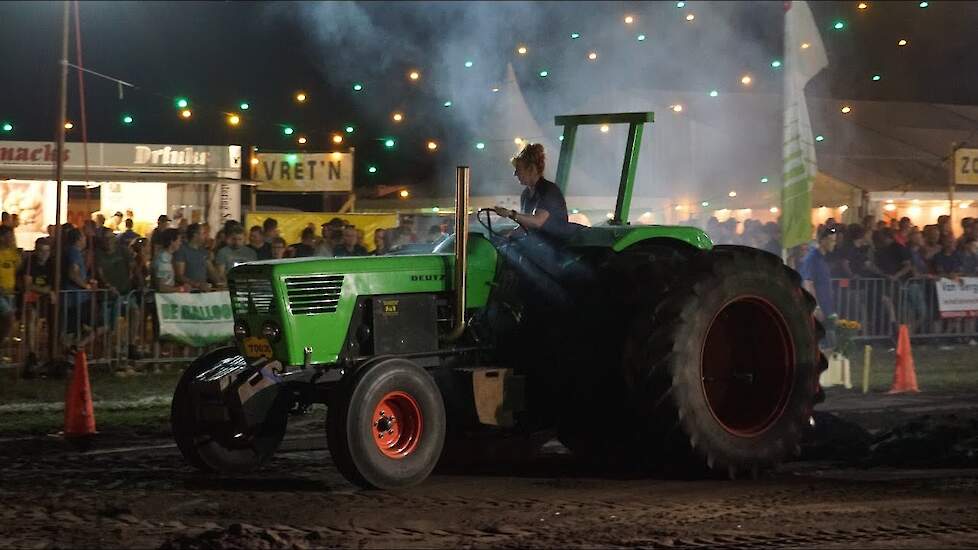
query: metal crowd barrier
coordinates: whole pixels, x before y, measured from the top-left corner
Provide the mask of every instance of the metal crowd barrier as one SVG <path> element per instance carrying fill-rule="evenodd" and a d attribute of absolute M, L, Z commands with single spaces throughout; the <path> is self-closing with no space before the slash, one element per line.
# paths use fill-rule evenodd
<path fill-rule="evenodd" d="M 901 280 L 883 278 L 833 279 L 832 283 L 835 302 L 835 311 L 839 318 L 858 321 L 862 327 L 853 339 L 861 340 L 896 340 L 899 324 L 907 324 L 911 338 L 978 339 L 978 324 L 974 318 L 941 319 L 934 280 L 926 276 Z"/>
<path fill-rule="evenodd" d="M 223 344 L 202 348 L 189 347 L 178 343 L 161 341 L 156 318 L 155 292 L 150 290 L 135 290 L 123 295 L 104 289 L 88 290 L 63 290 L 55 299 L 49 294 L 22 293 L 17 296 L 17 315 L 12 334 L 0 344 L 0 362 L 20 368 L 30 364 L 35 369 L 51 360 L 65 359 L 71 348 L 85 351 L 89 367 L 106 367 L 113 370 L 129 367 L 136 369 L 163 364 L 186 364 L 202 354 Z M 58 349 L 53 349 L 50 331 L 52 302 L 59 307 Z"/>

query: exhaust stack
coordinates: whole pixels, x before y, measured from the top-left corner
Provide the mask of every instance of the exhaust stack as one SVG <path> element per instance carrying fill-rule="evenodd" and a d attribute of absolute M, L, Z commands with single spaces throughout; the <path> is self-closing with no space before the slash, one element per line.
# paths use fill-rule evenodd
<path fill-rule="evenodd" d="M 450 342 L 457 340 L 462 336 L 465 326 L 467 275 L 468 212 L 470 180 L 470 168 L 466 166 L 457 166 L 456 171 L 455 217 L 455 264 L 453 286 L 456 295 L 454 315 L 454 327 L 452 331 L 445 339 Z"/>

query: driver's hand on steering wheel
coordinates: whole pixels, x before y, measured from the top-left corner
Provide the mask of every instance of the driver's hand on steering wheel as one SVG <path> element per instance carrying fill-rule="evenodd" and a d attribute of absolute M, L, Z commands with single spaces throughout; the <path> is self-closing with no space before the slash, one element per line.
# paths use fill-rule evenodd
<path fill-rule="evenodd" d="M 500 206 L 498 206 L 493 209 L 497 215 L 503 217 L 508 218 L 512 218 L 514 211 Z"/>

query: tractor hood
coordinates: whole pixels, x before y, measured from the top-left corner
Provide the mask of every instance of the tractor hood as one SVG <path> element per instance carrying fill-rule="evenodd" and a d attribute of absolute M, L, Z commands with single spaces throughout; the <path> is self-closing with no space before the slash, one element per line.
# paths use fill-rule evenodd
<path fill-rule="evenodd" d="M 313 342 L 312 363 L 329 363 L 335 361 L 345 340 L 358 299 L 364 297 L 422 293 L 443 293 L 452 290 L 452 271 L 455 259 L 453 254 L 426 254 L 335 258 L 302 258 L 251 262 L 236 266 L 228 273 L 236 321 L 245 318 L 255 332 L 267 318 L 283 324 L 284 334 L 283 341 L 273 346 L 276 357 L 292 364 L 302 364 L 303 347 Z M 469 308 L 485 307 L 496 268 L 497 253 L 490 243 L 479 235 L 470 239 L 468 260 L 469 274 L 465 300 Z"/>

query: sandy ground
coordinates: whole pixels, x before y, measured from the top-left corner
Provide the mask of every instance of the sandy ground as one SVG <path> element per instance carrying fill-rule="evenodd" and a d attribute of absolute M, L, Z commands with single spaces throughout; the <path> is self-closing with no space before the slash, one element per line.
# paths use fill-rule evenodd
<path fill-rule="evenodd" d="M 187 467 L 170 441 L 161 435 L 102 438 L 94 450 L 77 454 L 56 438 L 0 439 L 0 548 L 310 548 L 551 547 L 752 548 L 965 548 L 978 546 L 978 469 L 859 467 L 835 460 L 793 462 L 757 480 L 736 481 L 656 479 L 583 470 L 557 445 L 548 443 L 534 459 L 521 462 L 488 459 L 441 469 L 420 487 L 396 492 L 361 491 L 346 483 L 334 468 L 320 431 L 323 411 L 313 412 L 294 423 L 284 449 L 262 471 L 243 476 L 204 476 Z M 924 397 L 878 402 L 850 399 L 850 393 L 831 396 L 827 409 L 862 417 L 877 432 L 897 417 L 951 409 L 960 414 L 975 414 L 969 399 Z"/>

